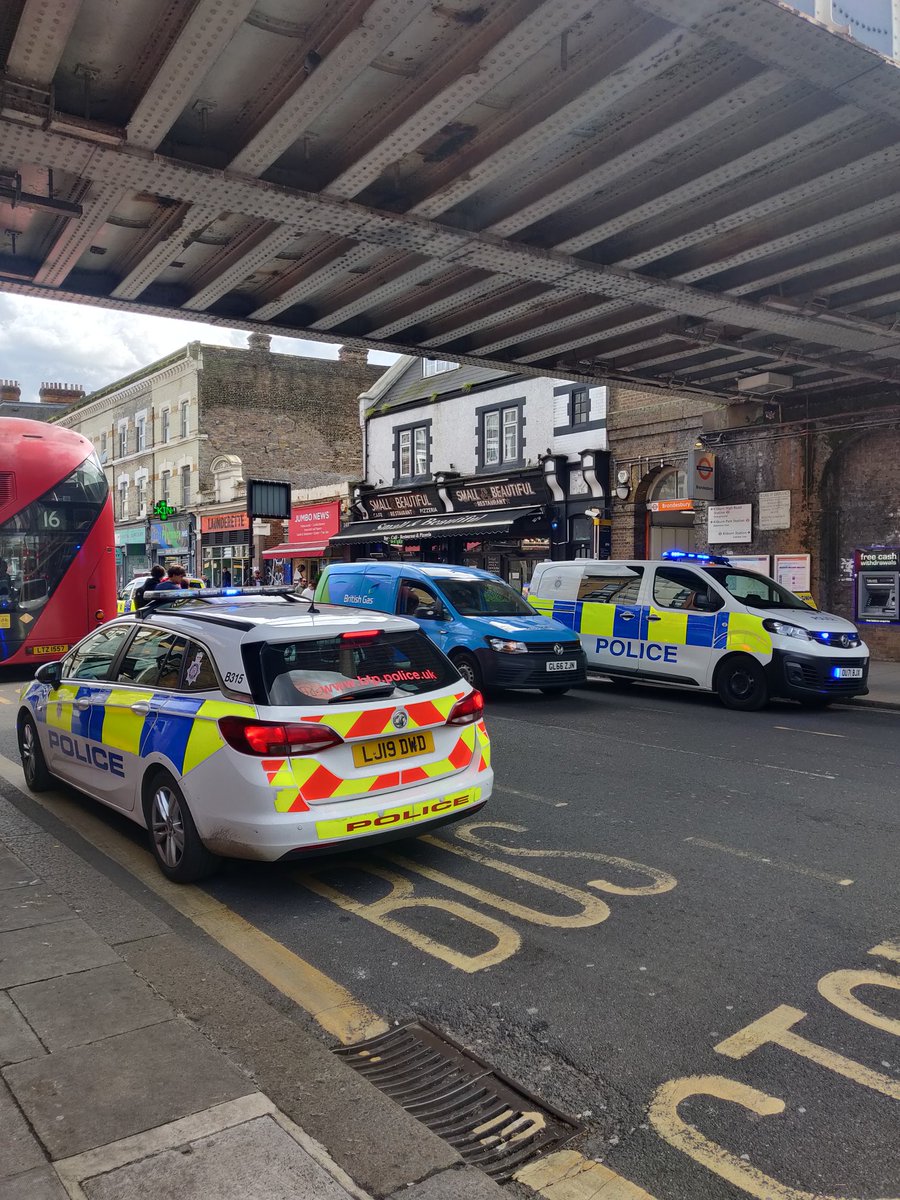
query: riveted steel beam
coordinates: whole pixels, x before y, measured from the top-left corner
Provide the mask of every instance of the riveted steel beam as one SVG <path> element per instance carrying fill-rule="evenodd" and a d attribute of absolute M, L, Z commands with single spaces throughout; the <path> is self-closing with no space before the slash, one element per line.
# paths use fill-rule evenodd
<path fill-rule="evenodd" d="M 47 86 L 51 84 L 84 0 L 26 0 L 24 5 L 6 63 L 6 70 L 14 77 Z"/>

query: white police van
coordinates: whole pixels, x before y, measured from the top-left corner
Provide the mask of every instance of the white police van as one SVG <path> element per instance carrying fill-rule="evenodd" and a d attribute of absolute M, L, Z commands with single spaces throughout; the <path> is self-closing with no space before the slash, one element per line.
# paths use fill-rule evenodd
<path fill-rule="evenodd" d="M 790 697 L 811 708 L 867 694 L 868 652 L 852 622 L 816 609 L 770 578 L 713 555 L 668 550 L 660 561 L 583 559 L 538 564 L 531 583 L 529 602 L 536 611 L 568 626 L 579 634 L 590 669 L 609 675 L 616 683 L 659 682 L 716 692 L 727 708 L 760 710 L 771 697 Z"/>

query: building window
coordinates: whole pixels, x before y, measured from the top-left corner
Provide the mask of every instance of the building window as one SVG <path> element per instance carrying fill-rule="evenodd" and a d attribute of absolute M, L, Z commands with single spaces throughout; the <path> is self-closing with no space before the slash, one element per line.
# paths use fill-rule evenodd
<path fill-rule="evenodd" d="M 147 495 L 147 480 L 145 475 L 136 479 L 138 512 L 141 516 L 146 515 Z"/>
<path fill-rule="evenodd" d="M 426 377 L 432 376 L 458 368 L 460 364 L 450 361 L 425 358 L 423 361 L 423 376 Z"/>
<path fill-rule="evenodd" d="M 118 457 L 122 458 L 126 456 L 127 452 L 127 424 L 121 424 L 118 429 Z"/>
<path fill-rule="evenodd" d="M 495 408 L 480 410 L 479 453 L 480 466 L 484 468 L 494 468 L 517 464 L 521 462 L 523 451 L 523 400 L 514 404 Z"/>
<path fill-rule="evenodd" d="M 141 417 L 136 420 L 136 452 L 141 452 L 145 450 L 146 446 L 146 419 Z"/>
<path fill-rule="evenodd" d="M 191 479 L 191 470 L 190 466 L 183 466 L 181 469 L 181 505 L 182 509 L 188 509 L 190 505 Z"/>
<path fill-rule="evenodd" d="M 105 463 L 107 461 L 108 453 L 108 444 L 107 433 L 103 432 L 100 436 L 99 455 L 101 463 Z"/>
<path fill-rule="evenodd" d="M 585 387 L 575 389 L 571 392 L 570 407 L 571 405 L 570 418 L 572 426 L 581 426 L 589 423 L 591 410 L 589 389 Z"/>
<path fill-rule="evenodd" d="M 669 468 L 660 475 L 652 486 L 648 495 L 648 501 L 688 499 L 688 485 L 686 472 L 678 468 Z"/>
<path fill-rule="evenodd" d="M 170 500 L 170 495 L 171 471 L 163 471 L 161 474 L 161 498 L 164 503 L 168 504 Z"/>
<path fill-rule="evenodd" d="M 188 421 L 189 417 L 188 403 L 182 403 L 180 409 L 180 436 L 185 439 L 188 435 L 189 429 Z"/>
<path fill-rule="evenodd" d="M 119 505 L 119 516 L 120 520 L 128 520 L 128 483 L 127 478 L 119 481 L 118 485 Z"/>
<path fill-rule="evenodd" d="M 161 439 L 163 443 L 167 443 L 169 441 L 170 419 L 169 409 L 163 409 L 161 415 Z"/>
<path fill-rule="evenodd" d="M 430 428 L 431 422 L 395 429 L 395 477 L 399 480 L 422 479 L 430 474 L 430 447 L 431 435 Z"/>

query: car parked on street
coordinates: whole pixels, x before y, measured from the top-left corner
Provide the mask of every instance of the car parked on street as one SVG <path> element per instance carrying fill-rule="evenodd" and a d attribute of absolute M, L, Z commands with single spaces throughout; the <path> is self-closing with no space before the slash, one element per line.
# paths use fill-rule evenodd
<path fill-rule="evenodd" d="M 771 697 L 794 698 L 807 707 L 819 707 L 867 693 L 868 651 L 852 622 L 817 609 L 770 578 L 713 555 L 668 550 L 660 561 L 583 559 L 538 564 L 531 582 L 529 602 L 536 611 L 566 624 L 580 636 L 591 669 L 606 674 L 619 685 L 640 681 L 665 683 L 716 692 L 726 708 L 760 710 Z"/>
<path fill-rule="evenodd" d="M 328 565 L 316 589 L 316 602 L 326 602 L 405 616 L 414 621 L 453 662 L 462 676 L 475 688 L 537 688 L 550 695 L 561 694 L 586 680 L 586 660 L 578 637 L 571 627 L 535 612 L 514 589 L 497 576 L 475 568 L 434 563 L 357 562 Z"/>
<path fill-rule="evenodd" d="M 23 696 L 17 721 L 18 741 L 27 786 L 39 792 L 58 777 L 149 829 L 152 848 L 163 874 L 178 882 L 197 880 L 213 870 L 220 855 L 269 861 L 357 847 L 361 843 L 410 836 L 476 812 L 490 796 L 493 781 L 482 697 L 412 622 L 397 617 L 342 608 L 316 609 L 284 589 L 162 592 L 136 616 L 117 617 L 81 641 L 63 660 L 42 665 Z"/>

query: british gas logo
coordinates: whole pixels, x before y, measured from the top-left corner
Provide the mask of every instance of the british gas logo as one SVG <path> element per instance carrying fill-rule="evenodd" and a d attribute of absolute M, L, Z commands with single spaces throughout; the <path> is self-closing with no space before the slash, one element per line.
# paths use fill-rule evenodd
<path fill-rule="evenodd" d="M 98 770 L 107 772 L 120 778 L 125 778 L 124 761 L 123 755 L 106 749 L 101 746 L 86 742 L 60 731 L 50 728 L 48 732 L 50 747 L 59 751 L 65 756 L 83 763 Z"/>
<path fill-rule="evenodd" d="M 345 593 L 342 603 L 350 605 L 365 606 L 370 606 L 374 604 L 374 598 L 370 596 L 357 595 Z"/>
<path fill-rule="evenodd" d="M 657 662 L 676 663 L 678 659 L 678 646 L 674 645 L 628 641 L 622 639 L 596 638 L 595 652 L 605 651 L 613 657 L 619 657 L 635 660 L 645 660 Z"/>

